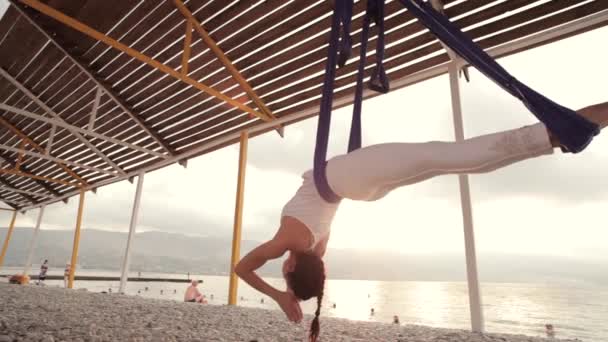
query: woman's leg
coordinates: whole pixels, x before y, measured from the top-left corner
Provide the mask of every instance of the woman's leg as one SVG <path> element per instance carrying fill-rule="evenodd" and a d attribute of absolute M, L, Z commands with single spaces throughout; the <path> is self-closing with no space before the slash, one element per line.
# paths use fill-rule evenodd
<path fill-rule="evenodd" d="M 541 123 L 512 130 L 480 136 L 459 142 L 392 143 L 369 146 L 332 159 L 328 162 L 327 173 L 329 184 L 336 193 L 343 197 L 356 200 L 375 200 L 381 198 L 395 188 L 423 181 L 435 176 L 447 174 L 464 174 L 489 172 L 516 162 L 552 153 L 553 147 L 548 133 L 544 125 Z"/>

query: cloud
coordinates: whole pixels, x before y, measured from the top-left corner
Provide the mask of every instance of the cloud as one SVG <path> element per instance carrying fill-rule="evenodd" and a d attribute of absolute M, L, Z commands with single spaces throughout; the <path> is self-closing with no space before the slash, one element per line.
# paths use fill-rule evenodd
<path fill-rule="evenodd" d="M 238 157 L 234 148 L 228 148 L 208 156 L 204 156 L 191 162 L 188 170 L 176 165 L 145 175 L 139 214 L 138 229 L 149 229 L 203 235 L 223 234 L 230 225 L 226 219 L 233 216 L 234 197 L 236 185 L 236 161 Z M 86 193 L 82 227 L 121 231 L 128 231 L 136 185 L 123 181 L 99 189 L 96 195 L 90 192 Z M 43 228 L 73 228 L 75 223 L 78 201 L 78 196 L 71 197 L 67 206 L 60 202 L 46 208 L 43 220 Z M 21 222 L 32 224 L 38 211 L 33 209 Z"/>
<path fill-rule="evenodd" d="M 248 159 L 250 164 L 263 170 L 276 170 L 288 172 L 300 175 L 313 167 L 313 159 L 316 140 L 317 118 L 316 117 L 285 127 L 285 137 L 281 138 L 275 133 L 270 133 L 252 139 L 248 147 L 249 154 Z M 352 113 L 352 107 L 344 107 L 333 112 L 327 157 L 343 154 L 347 151 Z M 366 128 L 366 120 L 372 120 L 372 113 L 364 110 L 363 115 L 363 129 L 362 136 L 363 144 L 369 143 L 373 138 L 374 131 Z"/>

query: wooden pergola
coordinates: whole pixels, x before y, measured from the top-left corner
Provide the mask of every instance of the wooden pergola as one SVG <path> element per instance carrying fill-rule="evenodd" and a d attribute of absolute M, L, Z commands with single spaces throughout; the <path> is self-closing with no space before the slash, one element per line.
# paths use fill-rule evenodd
<path fill-rule="evenodd" d="M 188 159 L 240 142 L 242 147 L 234 236 L 240 235 L 240 212 L 247 138 L 275 130 L 282 135 L 285 126 L 317 115 L 320 101 L 332 10 L 331 1 L 323 0 L 183 0 L 55 0 L 51 1 L 10 0 L 11 5 L 0 22 L 0 200 L 17 213 L 80 195 L 80 214 L 86 191 L 139 176 L 128 246 L 134 230 L 143 177 L 145 173 L 176 163 L 186 166 Z M 445 14 L 496 59 L 604 26 L 608 23 L 608 0 L 443 0 Z M 447 50 L 397 1 L 386 0 L 385 64 L 392 91 L 440 75 L 450 73 L 455 114 L 459 112 L 458 75 L 468 65 Z M 362 22 L 366 1 L 356 1 L 352 26 L 353 44 L 352 59 L 337 72 L 334 108 L 352 105 Z M 375 43 L 369 43 L 367 78 L 375 63 Z M 466 240 L 472 244 L 472 219 L 464 208 L 465 226 L 471 230 Z M 238 242 L 234 243 L 233 262 L 238 259 Z M 128 265 L 128 247 L 123 266 L 123 279 Z M 0 267 L 6 250 L 11 229 L 0 257 Z M 461 191 L 468 192 L 468 183 L 461 179 Z M 72 265 L 76 265 L 77 241 L 76 237 Z M 463 139 L 462 130 L 456 127 L 457 139 Z M 365 98 L 379 95 L 366 90 Z M 372 40 L 377 39 L 372 28 Z"/>

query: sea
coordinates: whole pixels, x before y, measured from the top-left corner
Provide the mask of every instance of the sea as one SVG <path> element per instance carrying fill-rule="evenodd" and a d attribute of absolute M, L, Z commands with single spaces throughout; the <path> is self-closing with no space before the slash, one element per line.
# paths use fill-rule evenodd
<path fill-rule="evenodd" d="M 553 324 L 556 338 L 573 339 L 590 342 L 608 342 L 608 286 L 592 284 L 510 283 L 481 283 L 482 306 L 486 332 L 520 334 L 538 337 L 547 337 L 545 324 Z M 361 321 L 383 322 L 392 324 L 396 315 L 400 324 L 412 324 L 443 328 L 470 329 L 470 316 L 467 286 L 465 282 L 348 280 L 327 279 L 322 306 L 322 315 Z M 227 305 L 229 277 L 205 275 L 132 272 L 129 276 L 133 278 L 137 277 L 171 279 L 196 279 L 202 281 L 198 289 L 206 296 L 210 305 Z M 154 282 L 128 282 L 126 295 L 177 301 L 182 301 L 188 283 Z M 240 281 L 238 291 L 238 306 L 280 310 L 275 302 Z M 74 288 L 95 292 L 118 293 L 119 281 L 76 281 Z M 119 271 L 80 269 L 78 275 L 120 276 Z M 303 312 L 312 314 L 316 308 L 316 299 L 302 303 Z M 274 286 L 284 290 L 284 280 L 276 278 L 265 278 Z M 64 286 L 62 280 L 46 280 L 46 286 Z M 17 274 L 20 269 L 3 268 L 1 274 Z M 50 269 L 49 274 L 63 275 L 63 269 Z"/>

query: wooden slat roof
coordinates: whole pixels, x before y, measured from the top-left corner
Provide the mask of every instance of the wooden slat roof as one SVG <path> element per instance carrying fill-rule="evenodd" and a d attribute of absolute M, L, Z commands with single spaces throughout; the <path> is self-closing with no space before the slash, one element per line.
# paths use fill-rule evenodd
<path fill-rule="evenodd" d="M 225 140 L 236 132 L 263 124 L 261 120 L 77 31 L 17 1 L 11 0 L 11 5 L 0 22 L 0 67 L 71 125 L 87 130 L 98 86 L 103 85 L 110 93 L 103 91 L 94 125 L 94 132 L 156 152 L 152 154 L 90 136 L 84 137 L 106 156 L 107 161 L 65 128 L 56 127 L 50 156 L 87 166 L 67 165 L 92 187 L 117 181 L 138 170 L 163 167 L 167 158 L 183 155 L 189 158 L 235 143 L 239 138 Z M 208 0 L 183 1 L 278 119 L 319 107 L 332 9 L 326 0 Z M 171 1 L 166 0 L 55 0 L 42 2 L 179 71 L 181 64 L 186 21 Z M 551 1 L 517 0 L 446 0 L 446 14 L 484 49 L 495 47 L 608 10 L 608 1 L 570 0 Z M 386 2 L 386 49 L 385 66 L 390 80 L 398 80 L 450 61 L 438 41 L 395 0 Z M 30 208 L 44 202 L 62 199 L 77 190 L 71 186 L 9 174 L 0 174 L 0 199 L 15 209 Z M 244 91 L 195 32 L 193 38 L 188 73 L 190 77 L 254 108 Z M 336 98 L 353 94 L 361 28 L 365 1 L 356 1 L 352 27 L 354 45 L 351 61 L 337 72 Z M 42 147 L 47 147 L 52 124 L 7 111 L 0 111 L 0 116 Z M 0 103 L 50 118 L 43 108 L 3 76 L 0 80 Z M 26 155 L 21 162 L 21 171 L 39 176 L 71 182 L 75 179 L 54 161 Z M 6 126 L 0 125 L 0 144 L 13 147 L 13 151 L 0 148 L 0 163 L 5 170 L 17 164 L 21 139 Z M 375 31 L 372 30 L 368 54 L 367 76 L 375 63 Z M 191 153 L 199 147 L 214 141 L 222 141 L 206 151 Z M 604 25 L 603 22 L 569 34 L 576 34 Z M 269 127 L 253 135 L 273 130 Z"/>

